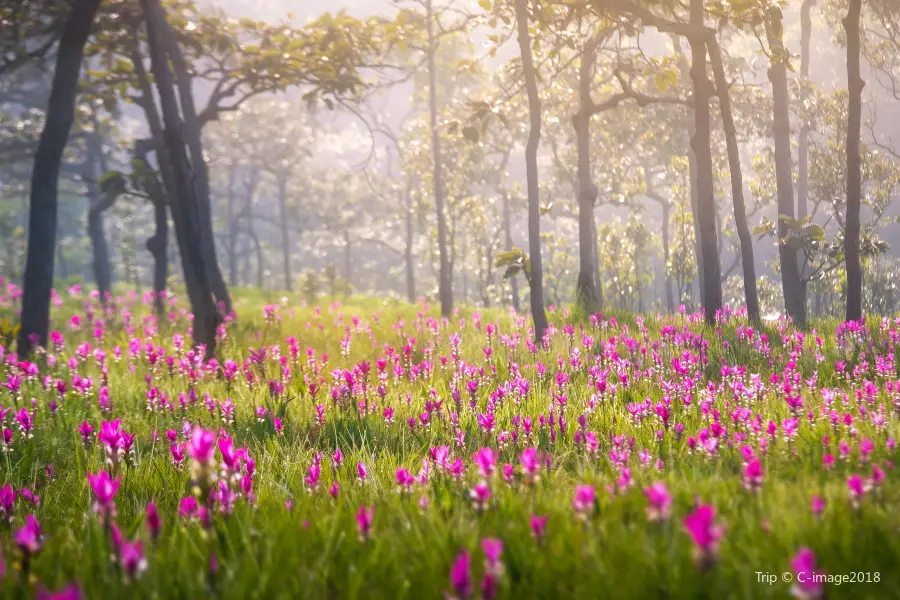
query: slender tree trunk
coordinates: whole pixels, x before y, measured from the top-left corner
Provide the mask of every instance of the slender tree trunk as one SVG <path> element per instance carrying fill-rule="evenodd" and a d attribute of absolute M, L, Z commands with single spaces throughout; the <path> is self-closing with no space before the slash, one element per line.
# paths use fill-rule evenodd
<path fill-rule="evenodd" d="M 591 87 L 593 78 L 596 47 L 600 39 L 594 36 L 585 46 L 579 71 L 579 109 L 573 120 L 576 138 L 577 154 L 577 189 L 579 252 L 579 270 L 576 283 L 576 297 L 578 306 L 587 314 L 595 313 L 600 309 L 595 286 L 594 239 L 592 223 L 594 219 L 594 205 L 598 191 L 591 178 L 591 148 L 590 121 L 593 104 L 591 97 Z"/>
<path fill-rule="evenodd" d="M 167 25 L 165 14 L 158 0 L 140 0 L 146 20 L 147 35 L 153 73 L 162 109 L 166 146 L 171 164 L 176 193 L 172 200 L 172 212 L 184 272 L 184 276 L 194 318 L 192 329 L 195 343 L 204 346 L 206 357 L 215 355 L 216 331 L 219 320 L 213 297 L 201 244 L 196 241 L 202 239 L 201 215 L 194 187 L 194 179 L 190 161 L 187 155 L 183 135 L 184 125 L 179 114 L 171 73 L 169 69 L 163 32 Z"/>
<path fill-rule="evenodd" d="M 512 234 L 510 197 L 507 192 L 503 192 L 502 196 L 503 204 L 503 225 L 506 250 L 512 250 L 513 246 Z M 520 310 L 520 303 L 518 283 L 517 277 L 513 276 L 509 280 L 511 291 L 511 301 L 513 309 L 518 313 Z"/>
<path fill-rule="evenodd" d="M 278 178 L 278 191 L 279 211 L 281 231 L 284 275 L 284 285 L 287 292 L 292 290 L 291 252 L 288 223 L 287 208 L 287 179 L 283 176 Z"/>
<path fill-rule="evenodd" d="M 706 73 L 707 57 L 706 40 L 700 36 L 692 36 L 689 40 L 692 55 L 691 76 L 693 84 L 694 108 L 694 136 L 691 144 L 696 158 L 697 172 L 697 230 L 700 235 L 700 245 L 702 258 L 703 286 L 702 304 L 707 322 L 711 324 L 715 322 L 716 314 L 722 307 L 722 295 L 716 221 L 716 212 L 711 151 L 710 114 L 710 83 Z M 691 23 L 697 26 L 704 25 L 704 0 L 691 0 Z"/>
<path fill-rule="evenodd" d="M 798 182 L 797 215 L 800 220 L 808 216 L 809 190 L 809 126 L 804 118 L 799 134 L 798 167 Z M 801 51 L 800 74 L 803 85 L 808 85 L 810 65 L 812 23 L 811 12 L 817 0 L 803 0 L 801 7 Z"/>
<path fill-rule="evenodd" d="M 593 275 L 598 308 L 602 308 L 604 299 L 603 295 L 602 276 L 600 270 L 599 238 L 596 219 L 596 214 L 592 211 L 590 222 L 592 254 L 594 266 Z"/>
<path fill-rule="evenodd" d="M 771 13 L 765 28 L 770 49 L 775 61 L 769 68 L 768 75 L 773 87 L 773 103 L 774 107 L 773 132 L 775 151 L 776 180 L 779 218 L 777 227 L 778 231 L 782 284 L 786 312 L 799 327 L 806 327 L 806 308 L 805 287 L 802 283 L 796 244 L 788 243 L 786 239 L 791 233 L 789 223 L 783 218 L 794 219 L 794 206 L 793 179 L 790 140 L 789 98 L 787 81 L 786 54 L 782 38 L 783 24 L 780 10 L 774 9 Z"/>
<path fill-rule="evenodd" d="M 231 285 L 237 285 L 238 270 L 237 261 L 237 239 L 238 235 L 237 224 L 234 212 L 235 196 L 234 190 L 236 174 L 235 171 L 236 167 L 232 162 L 228 169 L 227 200 L 228 240 L 228 257 L 230 281 Z"/>
<path fill-rule="evenodd" d="M 540 230 L 540 197 L 537 155 L 540 141 L 542 124 L 541 105 L 538 91 L 529 30 L 528 0 L 515 0 L 518 39 L 529 109 L 529 131 L 525 154 L 528 206 L 529 255 L 531 266 L 531 272 L 529 277 L 531 310 L 534 324 L 534 340 L 536 344 L 541 345 L 548 325 L 543 298 L 543 281 Z"/>
<path fill-rule="evenodd" d="M 439 257 L 439 294 L 442 316 L 448 319 L 451 315 L 453 302 L 452 285 L 452 274 L 449 263 L 447 243 L 447 229 L 445 211 L 445 194 L 442 169 L 442 161 L 438 117 L 437 94 L 437 76 L 435 58 L 437 47 L 434 31 L 434 14 L 431 0 L 426 0 L 428 48 L 429 107 L 433 160 L 433 185 L 437 218 Z"/>
<path fill-rule="evenodd" d="M 669 273 L 668 265 L 671 259 L 670 240 L 670 234 L 669 230 L 671 218 L 671 205 L 667 202 L 662 202 L 662 240 L 664 260 L 664 268 L 665 290 L 667 310 L 670 314 L 675 312 L 675 307 L 672 278 Z"/>
<path fill-rule="evenodd" d="M 740 247 L 746 304 L 750 320 L 755 323 L 759 323 L 761 319 L 751 233 L 747 221 L 743 190 L 743 182 L 737 138 L 737 134 L 732 113 L 729 90 L 718 42 L 713 34 L 708 41 L 709 54 L 714 73 L 725 134 L 732 188 L 735 222 L 740 242 Z"/>
<path fill-rule="evenodd" d="M 153 236 L 148 239 L 146 244 L 148 250 L 154 258 L 153 278 L 154 308 L 158 318 L 164 317 L 165 311 L 164 297 L 167 288 L 168 274 L 168 238 L 169 240 L 167 205 L 162 202 L 153 202 L 154 214 L 155 232 Z"/>
<path fill-rule="evenodd" d="M 202 236 L 199 239 L 210 284 L 218 304 L 227 315 L 233 311 L 233 305 L 228 288 L 218 262 L 213 227 L 208 170 L 205 160 L 202 141 L 201 128 L 192 94 L 192 79 L 183 55 L 173 31 L 166 20 L 163 24 L 162 38 L 165 42 L 175 77 L 184 124 L 184 137 L 189 149 L 191 161 L 194 171 L 194 187 L 196 191 Z"/>
<path fill-rule="evenodd" d="M 106 238 L 103 214 L 107 207 L 104 203 L 99 184 L 99 179 L 105 171 L 101 163 L 102 151 L 102 143 L 98 129 L 98 122 L 94 114 L 93 119 L 94 131 L 87 137 L 87 156 L 85 173 L 83 177 L 87 185 L 89 205 L 87 231 L 92 247 L 92 268 L 95 281 L 102 305 L 105 306 L 111 291 L 111 273 L 109 255 L 109 249 Z"/>
<path fill-rule="evenodd" d="M 846 321 L 860 321 L 863 316 L 862 298 L 863 276 L 860 257 L 861 163 L 860 137 L 861 133 L 862 91 L 864 85 L 860 71 L 860 26 L 861 0 L 850 0 L 847 14 L 843 23 L 847 41 L 847 67 L 849 104 L 846 152 L 847 156 L 847 200 L 845 224 L 844 247 L 846 264 L 847 286 Z"/>
<path fill-rule="evenodd" d="M 415 261 L 413 252 L 414 238 L 414 216 L 411 204 L 409 186 L 404 192 L 401 192 L 401 205 L 405 207 L 405 235 L 404 256 L 406 280 L 406 286 L 408 301 L 413 305 L 416 301 Z"/>
<path fill-rule="evenodd" d="M 22 308 L 17 350 L 21 358 L 29 356 L 35 343 L 46 348 L 49 327 L 58 213 L 58 182 L 63 154 L 74 119 L 74 114 L 84 49 L 100 0 L 74 0 L 61 35 L 45 122 L 35 154 L 31 183 L 27 254 L 23 286 Z"/>

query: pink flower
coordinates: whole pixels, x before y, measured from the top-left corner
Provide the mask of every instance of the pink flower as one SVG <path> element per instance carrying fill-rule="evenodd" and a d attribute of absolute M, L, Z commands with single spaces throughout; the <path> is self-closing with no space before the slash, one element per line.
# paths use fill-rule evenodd
<path fill-rule="evenodd" d="M 138 540 L 134 541 L 122 540 L 120 544 L 119 553 L 119 563 L 125 573 L 129 578 L 134 579 L 146 569 L 147 563 L 143 553 L 142 541 Z"/>
<path fill-rule="evenodd" d="M 456 599 L 463 600 L 472 597 L 473 587 L 471 569 L 471 560 L 467 551 L 463 550 L 457 557 L 450 571 L 450 580 Z"/>
<path fill-rule="evenodd" d="M 152 541 L 155 543 L 159 536 L 162 526 L 161 519 L 155 504 L 151 501 L 146 508 L 146 524 Z"/>
<path fill-rule="evenodd" d="M 206 430 L 200 427 L 195 427 L 192 432 L 188 448 L 188 452 L 192 459 L 197 463 L 205 465 L 209 464 L 212 460 L 216 449 L 216 433 Z"/>
<path fill-rule="evenodd" d="M 547 515 L 531 515 L 530 520 L 530 528 L 533 536 L 539 541 L 544 537 L 546 531 L 546 527 L 549 516 Z"/>
<path fill-rule="evenodd" d="M 361 505 L 356 515 L 356 519 L 361 538 L 364 541 L 368 540 L 370 536 L 374 511 L 374 506 L 368 507 Z"/>
<path fill-rule="evenodd" d="M 473 505 L 476 510 L 480 511 L 484 510 L 489 502 L 492 495 L 490 488 L 486 482 L 478 482 L 470 491 L 470 495 L 473 501 Z"/>
<path fill-rule="evenodd" d="M 816 581 L 816 575 L 823 575 L 824 573 L 816 570 L 816 565 L 815 556 L 812 550 L 804 547 L 800 549 L 791 562 L 791 567 L 795 574 L 795 583 L 792 589 L 794 596 L 803 600 L 815 600 L 823 597 L 824 593 L 824 584 L 820 581 Z"/>
<path fill-rule="evenodd" d="M 357 466 L 357 476 L 359 483 L 364 483 L 366 482 L 368 470 L 365 464 L 360 461 Z"/>
<path fill-rule="evenodd" d="M 664 483 L 660 482 L 656 482 L 644 490 L 644 492 L 649 502 L 647 511 L 649 521 L 663 521 L 669 518 L 672 499 Z"/>
<path fill-rule="evenodd" d="M 684 518 L 684 526 L 690 535 L 701 560 L 701 565 L 708 566 L 718 550 L 719 543 L 724 533 L 723 529 L 716 521 L 716 511 L 711 505 L 701 505 Z"/>
<path fill-rule="evenodd" d="M 501 569 L 500 557 L 503 548 L 503 544 L 502 540 L 495 538 L 484 538 L 482 541 L 482 548 L 485 554 L 486 566 L 486 570 L 495 573 Z"/>
<path fill-rule="evenodd" d="M 818 496 L 813 496 L 811 500 L 811 509 L 814 515 L 817 517 L 822 513 L 825 507 L 825 500 Z"/>
<path fill-rule="evenodd" d="M 579 517 L 586 518 L 589 513 L 593 511 L 595 504 L 595 490 L 593 486 L 587 485 L 578 485 L 575 490 L 575 494 L 573 502 L 573 508 Z"/>
<path fill-rule="evenodd" d="M 863 480 L 861 476 L 854 474 L 847 479 L 847 483 L 849 490 L 849 499 L 851 504 L 854 508 L 858 508 L 861 501 L 865 493 L 865 489 Z"/>
<path fill-rule="evenodd" d="M 761 463 L 759 459 L 755 457 L 749 460 L 745 466 L 742 481 L 743 486 L 748 490 L 752 492 L 758 491 L 762 486 L 764 475 L 764 471 Z"/>
<path fill-rule="evenodd" d="M 34 515 L 30 514 L 26 516 L 26 521 L 24 526 L 15 531 L 14 538 L 14 542 L 21 552 L 26 555 L 35 554 L 40 550 L 42 541 L 42 531 Z"/>
<path fill-rule="evenodd" d="M 121 482 L 120 478 L 112 479 L 108 472 L 102 471 L 97 474 L 89 474 L 88 477 L 94 496 L 94 501 L 93 510 L 105 517 L 114 516 L 116 510 L 114 499 Z"/>
<path fill-rule="evenodd" d="M 496 457 L 492 449 L 484 447 L 475 452 L 472 457 L 473 461 L 476 465 L 481 476 L 485 478 L 490 478 L 496 467 Z"/>
<path fill-rule="evenodd" d="M 404 468 L 401 468 L 396 471 L 395 475 L 396 481 L 401 492 L 408 491 L 415 481 L 415 480 L 408 470 Z"/>

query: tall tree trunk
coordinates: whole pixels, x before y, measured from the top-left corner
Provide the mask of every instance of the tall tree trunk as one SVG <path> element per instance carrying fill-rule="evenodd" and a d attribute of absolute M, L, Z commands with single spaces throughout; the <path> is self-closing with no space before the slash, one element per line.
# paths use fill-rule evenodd
<path fill-rule="evenodd" d="M 168 238 L 169 240 L 167 205 L 163 202 L 153 202 L 155 231 L 153 236 L 148 239 L 146 245 L 148 250 L 154 258 L 153 276 L 154 308 L 158 318 L 164 317 L 165 311 L 164 295 L 167 287 L 168 273 Z"/>
<path fill-rule="evenodd" d="M 662 238 L 664 265 L 665 292 L 667 311 L 671 314 L 675 312 L 675 305 L 672 279 L 670 275 L 668 266 L 671 258 L 670 241 L 670 237 L 671 205 L 666 201 L 661 202 L 662 212 Z"/>
<path fill-rule="evenodd" d="M 847 14 L 843 22 L 847 41 L 847 68 L 849 105 L 846 152 L 847 156 L 847 199 L 844 242 L 847 284 L 846 321 L 860 321 L 863 315 L 862 296 L 863 276 L 860 257 L 861 163 L 860 137 L 861 133 L 862 91 L 864 85 L 860 71 L 860 24 L 861 0 L 850 0 Z"/>
<path fill-rule="evenodd" d="M 111 292 L 111 273 L 109 257 L 109 250 L 106 238 L 103 214 L 108 205 L 104 203 L 99 184 L 99 179 L 105 172 L 102 156 L 102 142 L 99 131 L 99 125 L 95 112 L 92 116 L 94 130 L 87 138 L 87 157 L 84 178 L 87 185 L 89 205 L 87 231 L 92 247 L 92 269 L 101 303 L 104 307 Z"/>
<path fill-rule="evenodd" d="M 236 167 L 232 162 L 228 169 L 227 199 L 228 241 L 228 253 L 229 275 L 231 285 L 237 285 L 237 243 L 238 231 L 236 219 L 234 211 L 235 197 L 235 193 L 234 188 L 236 175 L 235 171 Z"/>
<path fill-rule="evenodd" d="M 505 244 L 507 252 L 513 248 L 511 217 L 511 210 L 509 193 L 503 192 L 502 196 L 503 204 L 503 223 Z M 520 312 L 520 303 L 518 283 L 517 277 L 513 276 L 509 280 L 511 291 L 511 301 L 513 309 L 517 312 Z"/>
<path fill-rule="evenodd" d="M 593 236 L 594 205 L 598 191 L 591 178 L 591 147 L 590 122 L 593 105 L 591 94 L 596 48 L 600 38 L 594 36 L 586 44 L 581 59 L 579 74 L 579 110 L 573 118 L 577 150 L 577 188 L 579 255 L 579 270 L 576 283 L 576 298 L 578 306 L 587 314 L 592 314 L 600 310 L 595 285 L 596 266 L 594 262 L 594 243 Z"/>
<path fill-rule="evenodd" d="M 192 79 L 183 55 L 173 31 L 166 19 L 161 35 L 166 44 L 176 81 L 184 125 L 184 137 L 189 149 L 191 161 L 194 171 L 194 188 L 196 192 L 201 227 L 203 235 L 199 240 L 203 254 L 209 281 L 217 303 L 229 315 L 233 309 L 232 300 L 218 261 L 212 219 L 209 178 L 203 150 L 201 126 L 197 114 L 192 92 Z"/>
<path fill-rule="evenodd" d="M 809 192 L 809 127 L 805 119 L 799 131 L 798 168 L 798 182 L 797 215 L 800 220 L 808 216 Z M 804 86 L 808 84 L 810 65 L 812 22 L 811 11 L 817 0 L 803 0 L 801 7 L 801 49 L 800 72 L 801 79 Z"/>
<path fill-rule="evenodd" d="M 729 91 L 719 46 L 715 36 L 711 35 L 708 41 L 708 48 L 716 83 L 725 135 L 732 188 L 735 222 L 739 238 L 746 304 L 750 320 L 755 323 L 760 323 L 760 308 L 758 296 L 756 275 L 751 233 L 748 225 L 743 192 L 743 183 L 736 129 L 733 118 Z"/>
<path fill-rule="evenodd" d="M 165 141 L 172 171 L 173 182 L 176 193 L 172 198 L 172 213 L 183 267 L 185 282 L 194 317 L 192 329 L 195 343 L 204 346 L 206 357 L 214 356 L 216 343 L 216 331 L 219 319 L 214 300 L 202 249 L 203 228 L 194 185 L 194 179 L 190 161 L 187 155 L 183 135 L 183 123 L 180 116 L 167 56 L 164 32 L 166 25 L 166 17 L 159 0 L 141 0 L 142 9 L 145 15 L 152 69 L 162 108 Z"/>
<path fill-rule="evenodd" d="M 289 235 L 287 208 L 287 182 L 286 177 L 282 176 L 278 180 L 278 194 L 282 249 L 283 258 L 284 280 L 284 286 L 287 291 L 291 291 L 293 277 L 291 267 L 291 251 Z"/>
<path fill-rule="evenodd" d="M 101 0 L 74 0 L 61 34 L 45 122 L 35 154 L 31 181 L 27 255 L 23 286 L 22 308 L 17 350 L 21 358 L 30 355 L 34 343 L 46 348 L 49 327 L 58 213 L 58 182 L 63 154 L 73 122 L 78 85 L 85 45 Z"/>
<path fill-rule="evenodd" d="M 414 237 L 414 212 L 413 212 L 409 185 L 406 190 L 401 192 L 401 204 L 405 209 L 405 233 L 404 256 L 407 295 L 408 301 L 413 305 L 416 301 L 416 288 L 414 255 L 413 251 Z"/>
<path fill-rule="evenodd" d="M 766 31 L 769 47 L 774 61 L 767 73 L 773 87 L 773 103 L 774 107 L 773 132 L 775 151 L 776 180 L 779 218 L 777 227 L 778 231 L 782 285 L 786 312 L 798 326 L 804 327 L 806 323 L 806 308 L 805 287 L 802 283 L 796 243 L 788 243 L 786 239 L 791 233 L 789 224 L 784 218 L 793 219 L 795 215 L 794 210 L 793 178 L 790 139 L 789 97 L 788 92 L 786 60 L 788 56 L 784 47 L 782 36 L 783 30 L 781 10 L 773 9 L 766 24 Z"/>
<path fill-rule="evenodd" d="M 544 307 L 540 228 L 540 197 L 537 155 L 541 135 L 542 117 L 529 30 L 528 0 L 515 0 L 518 39 L 529 109 L 529 132 L 525 152 L 528 207 L 529 256 L 531 264 L 531 270 L 529 279 L 531 312 L 534 324 L 534 340 L 536 344 L 541 345 L 548 323 Z"/>
<path fill-rule="evenodd" d="M 691 143 L 696 160 L 697 170 L 697 212 L 703 275 L 702 305 L 707 323 L 715 323 L 716 313 L 722 309 L 722 293 L 716 222 L 716 212 L 711 151 L 710 114 L 710 83 L 706 73 L 707 57 L 706 40 L 701 36 L 691 36 L 689 40 L 692 56 L 691 75 L 693 86 L 694 108 L 694 136 Z M 704 0 L 691 0 L 691 23 L 696 26 L 704 26 Z"/>
<path fill-rule="evenodd" d="M 438 120 L 437 91 L 437 77 L 435 59 L 437 48 L 434 32 L 434 14 L 431 0 L 426 0 L 428 48 L 429 108 L 433 161 L 433 185 L 437 218 L 439 257 L 439 295 L 442 316 L 448 319 L 451 315 L 453 302 L 452 283 L 452 273 L 449 262 L 447 243 L 447 229 L 445 211 L 445 194 L 442 169 L 442 161 Z"/>
<path fill-rule="evenodd" d="M 600 270 L 600 261 L 598 233 L 596 218 L 596 214 L 592 211 L 590 222 L 591 234 L 591 242 L 594 267 L 593 278 L 594 276 L 594 286 L 596 294 L 598 308 L 602 308 L 603 304 L 603 293 L 602 278 Z"/>

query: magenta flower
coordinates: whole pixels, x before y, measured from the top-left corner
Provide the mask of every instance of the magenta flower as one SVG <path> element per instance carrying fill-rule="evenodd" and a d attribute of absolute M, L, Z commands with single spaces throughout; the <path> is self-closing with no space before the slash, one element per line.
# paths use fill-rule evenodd
<path fill-rule="evenodd" d="M 120 543 L 119 548 L 119 563 L 128 578 L 133 579 L 140 575 L 146 569 L 147 563 L 143 553 L 142 540 L 131 541 L 123 539 Z"/>
<path fill-rule="evenodd" d="M 108 472 L 102 471 L 97 474 L 89 474 L 88 479 L 92 489 L 94 498 L 93 510 L 104 517 L 110 517 L 115 515 L 116 510 L 114 499 L 121 482 L 120 478 L 112 479 Z"/>
<path fill-rule="evenodd" d="M 495 470 L 496 464 L 496 457 L 492 449 L 484 447 L 474 453 L 472 457 L 482 478 L 489 478 Z"/>
<path fill-rule="evenodd" d="M 864 485 L 863 479 L 860 475 L 854 474 L 847 479 L 847 483 L 849 490 L 849 498 L 851 506 L 857 509 L 866 491 Z"/>
<path fill-rule="evenodd" d="M 813 513 L 816 517 L 820 516 L 823 511 L 825 507 L 825 500 L 818 496 L 813 496 L 811 500 L 811 509 Z"/>
<path fill-rule="evenodd" d="M 586 518 L 594 509 L 596 500 L 594 487 L 589 485 L 577 485 L 573 501 L 573 508 L 579 518 Z"/>
<path fill-rule="evenodd" d="M 200 427 L 195 427 L 192 432 L 188 448 L 188 453 L 195 462 L 204 465 L 210 464 L 214 456 L 216 448 L 216 433 L 206 430 Z"/>
<path fill-rule="evenodd" d="M 26 515 L 26 521 L 24 526 L 15 531 L 14 538 L 14 542 L 21 552 L 26 555 L 31 555 L 35 554 L 40 550 L 42 541 L 42 532 L 39 524 L 33 514 Z"/>
<path fill-rule="evenodd" d="M 669 518 L 672 501 L 671 497 L 664 483 L 660 482 L 656 482 L 644 490 L 644 492 L 649 502 L 647 512 L 649 521 L 663 521 Z"/>
<path fill-rule="evenodd" d="M 406 468 L 401 468 L 396 470 L 395 476 L 400 492 L 408 491 L 414 483 L 415 479 Z"/>
<path fill-rule="evenodd" d="M 356 515 L 356 519 L 361 539 L 365 541 L 369 539 L 371 532 L 372 522 L 374 514 L 374 506 L 368 507 L 361 505 Z"/>
<path fill-rule="evenodd" d="M 85 444 L 89 444 L 92 440 L 94 431 L 94 427 L 86 421 L 85 421 L 79 426 L 78 431 L 82 439 Z"/>
<path fill-rule="evenodd" d="M 492 494 L 489 486 L 484 482 L 478 482 L 470 491 L 470 495 L 473 501 L 473 507 L 480 512 L 486 508 L 490 500 Z"/>
<path fill-rule="evenodd" d="M 20 430 L 28 437 L 32 437 L 31 432 L 34 428 L 34 424 L 32 416 L 27 409 L 23 408 L 16 414 L 16 421 L 18 422 Z"/>
<path fill-rule="evenodd" d="M 457 557 L 450 571 L 450 582 L 454 592 L 454 598 L 461 600 L 469 599 L 472 595 L 473 589 L 471 570 L 471 560 L 467 551 L 463 550 Z"/>
<path fill-rule="evenodd" d="M 533 536 L 539 541 L 544 537 L 549 516 L 547 515 L 531 515 L 530 520 L 530 528 Z"/>
<path fill-rule="evenodd" d="M 790 564 L 795 575 L 795 583 L 792 589 L 794 596 L 803 600 L 815 600 L 824 597 L 824 586 L 822 582 L 817 580 L 817 575 L 823 575 L 824 573 L 816 569 L 815 555 L 811 549 L 804 547 L 798 551 Z"/>
<path fill-rule="evenodd" d="M 764 471 L 761 463 L 759 459 L 753 456 L 746 464 L 742 478 L 742 483 L 745 488 L 752 492 L 758 491 L 762 486 L 764 475 Z"/>
<path fill-rule="evenodd" d="M 38 600 L 81 600 L 82 597 L 80 587 L 76 584 L 72 584 L 55 592 L 51 592 L 39 585 L 35 598 Z"/>
<path fill-rule="evenodd" d="M 11 521 L 14 515 L 15 501 L 17 495 L 15 489 L 7 482 L 0 490 L 0 512 L 6 520 Z"/>
<path fill-rule="evenodd" d="M 357 476 L 359 483 L 365 483 L 366 481 L 368 471 L 366 465 L 360 461 L 357 466 Z"/>
<path fill-rule="evenodd" d="M 493 572 L 498 572 L 502 566 L 500 560 L 501 552 L 502 554 L 503 544 L 502 540 L 495 538 L 484 538 L 482 541 L 482 548 L 485 554 L 486 570 Z"/>
<path fill-rule="evenodd" d="M 684 522 L 685 527 L 694 542 L 695 548 L 702 565 L 708 566 L 714 558 L 718 550 L 719 543 L 724 534 L 724 530 L 716 521 L 716 513 L 715 508 L 709 505 L 700 505 L 690 514 L 685 517 Z"/>
<path fill-rule="evenodd" d="M 155 544 L 158 539 L 162 525 L 160 516 L 154 502 L 149 502 L 146 508 L 146 523 L 151 539 Z"/>

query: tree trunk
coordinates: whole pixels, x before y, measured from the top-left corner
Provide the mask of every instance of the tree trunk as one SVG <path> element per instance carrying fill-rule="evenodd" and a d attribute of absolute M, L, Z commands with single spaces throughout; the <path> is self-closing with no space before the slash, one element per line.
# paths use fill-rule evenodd
<path fill-rule="evenodd" d="M 773 101 L 774 107 L 773 132 L 775 151 L 776 180 L 779 218 L 777 227 L 778 231 L 782 285 L 786 312 L 798 326 L 804 327 L 806 322 L 806 308 L 805 287 L 802 283 L 796 244 L 788 243 L 785 238 L 791 234 L 789 224 L 784 218 L 794 219 L 794 205 L 793 182 L 790 135 L 789 98 L 788 93 L 786 59 L 787 55 L 782 40 L 782 18 L 780 10 L 773 9 L 765 26 L 769 47 L 775 61 L 769 68 L 768 75 L 773 87 Z"/>
<path fill-rule="evenodd" d="M 58 182 L 63 154 L 74 119 L 74 114 L 84 49 L 100 0 L 74 0 L 61 34 L 45 122 L 35 154 L 31 183 L 27 254 L 23 286 L 22 308 L 17 350 L 21 358 L 29 356 L 35 343 L 46 348 L 49 327 L 58 213 Z"/>
<path fill-rule="evenodd" d="M 223 308 L 225 314 L 230 314 L 233 309 L 232 299 L 218 262 L 212 219 L 212 214 L 208 171 L 204 155 L 200 123 L 197 115 L 192 92 L 192 79 L 183 55 L 173 31 L 167 21 L 162 23 L 161 39 L 165 42 L 176 80 L 184 126 L 184 137 L 189 149 L 191 162 L 194 172 L 194 187 L 197 199 L 202 237 L 199 238 L 209 281 L 219 308 Z"/>
<path fill-rule="evenodd" d="M 602 276 L 600 270 L 600 262 L 598 232 L 596 218 L 596 214 L 592 213 L 590 221 L 592 253 L 594 266 L 593 276 L 598 308 L 602 308 L 603 304 L 603 295 Z"/>
<path fill-rule="evenodd" d="M 453 302 L 452 285 L 452 274 L 449 262 L 447 244 L 447 229 L 445 212 L 445 202 L 437 102 L 437 77 L 435 61 L 436 47 L 434 32 L 434 14 L 431 0 L 426 0 L 428 49 L 429 106 L 433 161 L 433 185 L 437 218 L 439 257 L 439 295 L 442 316 L 448 319 L 451 315 Z"/>
<path fill-rule="evenodd" d="M 809 128 L 805 118 L 799 133 L 798 168 L 798 182 L 797 215 L 800 220 L 808 216 L 809 162 Z M 811 33 L 812 29 L 811 11 L 817 0 L 804 0 L 801 9 L 801 50 L 800 73 L 802 82 L 805 86 L 809 81 Z"/>
<path fill-rule="evenodd" d="M 593 103 L 591 96 L 591 88 L 594 71 L 595 53 L 599 38 L 593 37 L 585 46 L 579 71 L 579 111 L 573 118 L 577 150 L 577 189 L 579 252 L 579 270 L 576 283 L 576 298 L 578 306 L 588 315 L 595 313 L 600 309 L 595 286 L 594 239 L 592 223 L 594 219 L 594 205 L 598 191 L 591 179 L 591 154 L 590 120 Z"/>
<path fill-rule="evenodd" d="M 703 276 L 701 304 L 705 314 L 706 321 L 711 324 L 715 323 L 716 313 L 722 309 L 722 293 L 715 212 L 716 212 L 711 151 L 710 116 L 710 85 L 706 71 L 707 57 L 706 40 L 700 36 L 691 36 L 689 40 L 692 56 L 691 75 L 693 86 L 694 108 L 694 136 L 691 143 L 697 166 L 697 230 L 699 234 Z M 704 23 L 704 0 L 691 0 L 691 24 L 701 27 Z"/>
<path fill-rule="evenodd" d="M 408 301 L 413 305 L 416 301 L 416 291 L 415 268 L 413 248 L 414 240 L 414 216 L 411 204 L 409 186 L 404 192 L 401 192 L 402 200 L 401 204 L 405 207 L 405 235 L 404 256 L 406 280 L 406 286 Z"/>
<path fill-rule="evenodd" d="M 670 276 L 668 267 L 670 260 L 670 234 L 669 230 L 671 217 L 671 205 L 667 202 L 662 202 L 662 238 L 664 265 L 665 290 L 667 310 L 671 314 L 675 312 L 675 306 L 672 280 Z"/>
<path fill-rule="evenodd" d="M 747 221 L 743 190 L 743 183 L 736 129 L 733 118 L 728 85 L 717 40 L 714 35 L 709 38 L 708 48 L 717 88 L 726 141 L 732 188 L 735 222 L 739 238 L 746 304 L 749 318 L 753 323 L 759 323 L 761 319 L 751 233 Z"/>
<path fill-rule="evenodd" d="M 348 227 L 343 227 L 344 251 L 344 269 L 345 279 L 348 286 L 352 286 L 352 278 L 353 274 L 352 269 L 352 252 L 351 239 Z"/>
<path fill-rule="evenodd" d="M 105 208 L 98 180 L 106 170 L 101 166 L 102 146 L 100 135 L 97 130 L 98 124 L 96 118 L 93 119 L 94 131 L 87 137 L 87 158 L 84 179 L 87 185 L 89 202 L 87 232 L 92 246 L 92 269 L 101 303 L 104 307 L 111 292 L 111 272 L 109 258 L 109 250 L 105 233 L 103 213 Z"/>
<path fill-rule="evenodd" d="M 850 0 L 847 14 L 843 23 L 847 40 L 847 67 L 849 104 L 846 154 L 847 152 L 847 199 L 844 242 L 847 284 L 846 321 L 859 321 L 863 318 L 862 296 L 863 276 L 860 255 L 861 165 L 861 152 L 860 147 L 862 90 L 864 85 L 860 71 L 860 24 L 861 0 Z"/>
<path fill-rule="evenodd" d="M 531 272 L 529 277 L 531 310 L 534 324 L 534 342 L 542 345 L 544 334 L 548 326 L 543 299 L 543 285 L 541 252 L 539 180 L 537 154 L 540 141 L 542 121 L 540 100 L 538 92 L 536 75 L 533 59 L 529 29 L 528 0 L 515 0 L 518 39 L 528 100 L 529 114 L 529 131 L 525 154 L 528 206 L 529 255 L 531 266 Z"/>
<path fill-rule="evenodd" d="M 167 288 L 168 274 L 168 220 L 167 207 L 164 202 L 154 202 L 154 214 L 155 230 L 154 235 L 147 240 L 146 246 L 154 259 L 153 275 L 154 309 L 159 319 L 165 315 L 165 305 L 163 297 Z"/>
<path fill-rule="evenodd" d="M 287 291 L 291 291 L 293 277 L 291 267 L 291 251 L 289 235 L 287 208 L 287 179 L 283 176 L 278 179 L 278 190 L 279 212 L 281 223 L 281 237 L 283 258 L 284 280 L 284 286 Z"/>
<path fill-rule="evenodd" d="M 506 250 L 512 250 L 513 246 L 512 234 L 510 198 L 508 192 L 503 192 L 502 196 L 503 204 L 503 225 Z M 516 277 L 512 276 L 509 280 L 511 291 L 511 301 L 513 309 L 518 313 L 520 310 L 520 303 L 518 281 Z"/>
<path fill-rule="evenodd" d="M 228 170 L 227 199 L 228 241 L 228 253 L 229 275 L 231 285 L 237 285 L 238 270 L 237 261 L 237 224 L 234 212 L 235 196 L 234 190 L 236 174 L 235 173 L 235 165 L 231 163 Z"/>
<path fill-rule="evenodd" d="M 145 16 L 152 68 L 162 110 L 166 146 L 171 164 L 174 188 L 176 193 L 172 198 L 172 213 L 183 267 L 185 282 L 194 317 L 192 329 L 195 343 L 204 346 L 207 359 L 215 354 L 216 332 L 219 318 L 214 301 L 202 250 L 203 228 L 201 222 L 201 215 L 194 187 L 194 179 L 190 161 L 187 155 L 183 135 L 183 123 L 180 116 L 167 56 L 163 32 L 167 25 L 165 13 L 158 0 L 140 0 Z"/>

